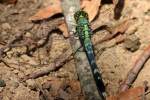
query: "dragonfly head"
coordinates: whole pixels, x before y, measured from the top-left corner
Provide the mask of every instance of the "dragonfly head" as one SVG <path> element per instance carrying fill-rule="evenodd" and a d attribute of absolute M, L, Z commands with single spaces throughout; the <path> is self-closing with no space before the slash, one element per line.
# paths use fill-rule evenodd
<path fill-rule="evenodd" d="M 81 10 L 77 11 L 74 15 L 74 19 L 75 17 L 76 23 L 80 18 L 84 18 L 88 19 L 88 15 L 85 11 Z"/>

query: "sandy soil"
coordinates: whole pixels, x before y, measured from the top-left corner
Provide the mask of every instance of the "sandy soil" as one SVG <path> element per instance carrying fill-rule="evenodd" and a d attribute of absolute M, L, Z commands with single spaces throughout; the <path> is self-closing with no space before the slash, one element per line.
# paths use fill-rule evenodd
<path fill-rule="evenodd" d="M 0 88 L 0 97 L 3 97 L 3 100 L 42 100 L 41 90 L 39 87 L 43 84 L 52 80 L 51 86 L 53 90 L 48 90 L 50 88 L 46 88 L 48 92 L 53 94 L 48 97 L 52 100 L 71 100 L 69 99 L 77 100 L 82 100 L 83 98 L 82 93 L 80 89 L 78 79 L 76 73 L 74 62 L 75 61 L 71 60 L 66 63 L 60 69 L 42 77 L 35 79 L 28 80 L 22 83 L 20 80 L 23 76 L 31 73 L 44 67 L 68 49 L 72 50 L 66 38 L 62 37 L 64 36 L 54 31 L 50 37 L 52 39 L 47 44 L 33 52 L 32 57 L 25 54 L 17 55 L 26 51 L 26 47 L 16 47 L 8 51 L 6 56 L 2 59 L 7 63 L 7 67 L 2 61 L 0 64 L 0 79 L 5 81 L 6 86 Z M 95 46 L 95 52 L 96 52 L 105 46 L 105 50 L 102 51 L 101 54 L 96 53 L 97 63 L 102 72 L 102 76 L 105 83 L 108 94 L 113 94 L 117 93 L 119 86 L 121 82 L 126 76 L 128 72 L 132 67 L 135 61 L 142 52 L 144 48 L 150 44 L 150 0 L 125 0 L 125 5 L 120 20 L 114 20 L 113 15 L 113 4 L 106 4 L 102 6 L 100 10 L 100 14 L 98 18 L 101 25 L 109 24 L 114 25 L 120 21 L 129 18 L 134 18 L 134 20 L 125 33 L 129 37 L 133 35 L 138 38 L 140 43 L 136 49 L 133 51 L 125 48 L 129 45 L 125 42 L 110 46 L 113 42 L 113 39 L 109 41 L 99 44 Z M 25 35 L 32 38 L 36 42 L 42 35 L 41 30 L 41 24 L 32 23 L 28 21 L 29 17 L 33 15 L 41 8 L 49 4 L 53 4 L 53 0 L 47 0 L 40 2 L 37 0 L 18 0 L 17 5 L 12 5 L 0 4 L 0 48 L 7 44 L 16 34 L 25 31 Z M 142 70 L 139 74 L 136 80 L 133 85 L 133 87 L 139 86 L 143 86 L 143 83 L 145 80 L 150 81 L 150 59 L 145 64 Z M 100 30 L 93 35 L 93 42 L 100 38 L 106 33 Z M 63 89 L 58 91 L 58 88 L 63 88 L 69 84 L 73 84 L 77 87 L 67 90 L 72 92 L 67 92 Z M 150 99 L 150 95 L 148 94 L 146 99 Z M 39 84 L 38 87 L 34 83 Z M 55 83 L 59 83 L 56 87 Z M 135 44 L 130 48 L 135 47 Z M 133 44 L 136 41 L 132 41 Z M 73 95 L 77 95 L 73 97 Z"/>

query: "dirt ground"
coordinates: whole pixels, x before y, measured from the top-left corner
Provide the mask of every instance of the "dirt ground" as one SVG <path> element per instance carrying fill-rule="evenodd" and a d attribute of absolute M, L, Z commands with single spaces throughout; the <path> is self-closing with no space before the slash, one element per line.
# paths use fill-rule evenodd
<path fill-rule="evenodd" d="M 59 69 L 41 77 L 35 79 L 31 79 L 21 82 L 20 79 L 26 75 L 45 67 L 56 58 L 60 56 L 64 52 L 69 48 L 71 53 L 71 48 L 68 41 L 63 35 L 59 33 L 54 31 L 50 36 L 49 41 L 43 46 L 37 49 L 28 55 L 24 53 L 27 48 L 24 46 L 20 46 L 7 50 L 6 56 L 2 60 L 0 64 L 0 80 L 5 82 L 6 86 L 0 87 L 0 97 L 4 99 L 1 100 L 41 100 L 46 96 L 42 94 L 49 94 L 50 100 L 82 100 L 83 98 L 75 68 L 75 65 L 73 59 L 68 61 Z M 119 86 L 121 82 L 126 76 L 128 72 L 132 67 L 135 61 L 143 51 L 143 49 L 149 45 L 150 43 L 150 0 L 125 0 L 125 4 L 123 9 L 121 18 L 118 20 L 114 20 L 113 9 L 113 4 L 105 4 L 100 8 L 100 12 L 98 18 L 101 25 L 109 24 L 110 25 L 115 25 L 118 21 L 122 21 L 130 17 L 135 19 L 126 31 L 125 34 L 133 40 L 132 36 L 137 39 L 128 44 L 128 42 L 124 42 L 113 45 L 114 39 L 99 44 L 95 46 L 96 57 L 97 59 L 97 63 L 102 72 L 102 76 L 106 87 L 107 93 L 112 95 L 117 93 Z M 16 34 L 23 33 L 27 37 L 29 37 L 36 42 L 44 36 L 42 31 L 43 27 L 41 23 L 31 23 L 28 19 L 38 11 L 38 9 L 42 8 L 50 4 L 53 4 L 53 0 L 18 0 L 17 4 L 15 5 L 0 4 L 0 48 L 4 47 L 8 43 L 13 39 Z M 143 86 L 143 83 L 145 80 L 149 82 L 150 80 L 150 60 L 148 60 L 139 74 L 132 87 Z M 102 30 L 96 32 L 93 36 L 92 40 L 95 41 L 100 38 L 104 37 L 105 32 Z M 146 95 L 147 100 L 150 100 L 150 94 Z M 40 88 L 46 83 L 45 90 Z M 97 52 L 102 48 L 106 48 L 98 53 Z M 18 43 L 22 45 L 25 41 L 21 42 Z M 137 44 L 135 42 L 139 40 Z M 125 49 L 129 47 L 131 49 Z M 51 85 L 46 85 L 49 83 Z"/>

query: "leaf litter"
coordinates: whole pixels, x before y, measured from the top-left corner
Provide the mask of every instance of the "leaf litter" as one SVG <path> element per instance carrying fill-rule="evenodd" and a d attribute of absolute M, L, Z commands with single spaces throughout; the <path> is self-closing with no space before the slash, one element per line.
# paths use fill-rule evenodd
<path fill-rule="evenodd" d="M 52 99 L 55 98 L 59 98 L 68 99 L 74 96 L 74 100 L 77 100 L 83 98 L 83 95 L 82 95 L 80 86 L 78 81 L 73 81 L 63 82 L 63 86 L 60 86 L 57 84 L 62 82 L 60 79 L 56 80 L 58 75 L 57 74 L 61 73 L 61 70 L 65 70 L 65 67 L 69 66 L 73 66 L 71 62 L 72 62 L 72 60 L 68 60 L 72 57 L 72 52 L 68 53 L 66 50 L 66 53 L 61 51 L 58 52 L 62 52 L 62 54 L 60 57 L 56 58 L 52 66 L 47 64 L 39 65 L 40 66 L 47 66 L 49 67 L 45 67 L 47 72 L 43 74 L 38 74 L 33 77 L 30 77 L 34 74 L 33 71 L 37 68 L 31 68 L 30 72 L 28 72 L 25 74 L 19 72 L 18 76 L 21 77 L 21 76 L 25 77 L 25 80 L 32 79 L 40 80 L 40 79 L 44 77 L 43 75 L 47 75 L 48 73 L 52 71 L 52 73 L 58 73 L 55 75 L 53 75 L 54 80 L 48 81 L 47 80 L 45 84 L 49 84 L 52 88 L 54 94 L 48 96 Z M 132 25 L 129 21 L 133 19 L 122 21 L 127 18 L 121 18 L 122 22 L 123 23 L 115 25 L 115 27 L 110 26 L 105 23 L 107 27 L 101 29 L 111 32 L 105 35 L 104 38 L 97 40 L 101 42 L 97 43 L 103 45 L 102 42 L 109 42 L 111 40 L 115 38 L 117 42 L 112 46 L 118 46 L 119 42 L 121 46 L 120 40 L 121 38 L 121 41 L 125 39 L 127 37 L 126 36 L 122 38 L 118 33 L 121 33 L 126 34 L 126 32 L 131 25 Z M 33 16 L 29 15 L 25 18 L 26 20 L 35 21 L 48 19 L 52 20 L 54 19 L 49 19 L 53 16 L 57 14 L 62 13 L 61 5 L 61 1 L 59 0 L 52 5 L 46 7 L 40 8 L 38 12 L 34 15 Z M 102 15 L 99 11 L 99 10 L 108 8 L 104 5 L 101 5 L 101 0 L 81 0 L 81 8 L 88 12 L 90 22 L 94 20 L 96 21 L 97 20 L 97 16 Z M 121 92 L 117 95 L 108 97 L 108 100 L 117 100 L 118 98 L 121 100 L 139 100 L 141 94 L 144 93 L 145 89 L 144 87 L 138 87 L 137 85 L 137 87 L 129 89 L 128 88 L 125 92 Z M 57 30 L 53 32 L 56 33 L 58 28 L 62 32 L 64 37 L 69 37 L 69 35 L 67 32 L 67 28 L 64 22 L 62 24 L 55 28 Z M 148 59 L 149 51 L 147 48 L 142 55 L 142 53 L 137 62 L 137 63 L 142 61 L 142 66 L 145 62 L 145 61 L 139 59 Z M 44 88 L 44 90 L 42 85 L 38 85 L 39 93 L 42 92 L 41 96 L 40 97 L 42 98 L 50 92 L 50 91 Z M 7 43 L 9 44 L 0 49 L 6 52 L 6 57 L 8 51 L 9 53 L 9 49 L 7 52 L 6 48 L 9 48 L 11 44 Z M 33 51 L 33 56 L 34 59 L 39 59 L 34 57 L 38 57 L 36 51 Z M 123 67 L 121 70 L 117 70 L 117 68 L 114 74 L 119 73 L 123 73 L 123 69 Z M 34 28 L 29 31 L 33 31 L 30 33 L 36 33 L 35 30 L 37 29 L 35 24 Z M 139 1 L 131 1 L 131 3 L 136 3 L 134 4 L 140 5 Z M 114 94 L 111 92 L 113 88 L 109 90 L 106 91 L 110 94 Z M 116 21 L 111 19 L 110 18 L 110 23 L 114 23 Z M 7 60 L 8 59 L 4 58 L 1 60 L 6 61 L 5 66 L 7 62 Z M 9 17 L 6 19 L 0 19 L 3 20 L 10 21 Z M 104 82 L 105 82 L 110 78 L 106 78 L 108 77 L 104 78 Z M 3 28 L 1 33 L 6 33 Z M 54 66 L 59 66 L 60 70 L 59 70 Z M 55 68 L 51 70 L 47 70 L 47 68 Z M 115 0 L 113 0 L 113 4 L 116 5 Z M 123 51 L 125 49 L 121 48 L 123 49 L 119 49 L 119 51 Z M 55 54 L 57 52 L 53 52 L 54 54 L 53 56 L 55 56 L 58 54 Z M 122 63 L 129 63 L 126 61 L 122 61 Z M 52 37 L 60 37 L 56 35 L 53 36 L 52 34 Z M 121 56 L 125 56 L 120 53 L 119 59 Z M 121 12 L 123 17 L 124 17 L 124 12 Z M 46 52 L 47 48 L 44 48 L 44 52 Z M 120 80 L 121 79 L 115 79 L 116 82 Z M 28 69 L 32 66 L 29 66 L 25 68 Z M 27 78 L 26 75 L 31 75 L 31 76 Z M 15 32 L 19 30 L 12 30 L 11 32 L 15 31 Z M 13 55 L 13 51 L 10 57 L 10 59 Z M 36 34 L 34 34 L 34 38 L 36 38 Z M 5 54 L 3 51 L 1 55 L 3 58 L 2 54 Z M 42 69 L 38 72 L 42 73 Z M 5 94 L 1 96 L 5 98 Z M 12 46 L 13 49 L 17 46 Z M 145 55 L 146 51 L 147 56 L 142 56 Z M 19 4 L 19 2 L 16 6 L 16 8 Z M 19 24 L 14 22 L 13 24 Z M 40 59 L 41 60 L 47 60 L 46 59 Z M 129 16 L 131 15 L 126 12 Z M 125 73 L 124 73 L 124 77 L 126 76 Z M 148 1 L 143 1 L 144 3 Z M 70 72 L 70 76 L 71 74 L 73 72 Z M 116 85 L 116 90 L 118 89 Z M 27 46 L 25 45 L 20 45 L 23 46 Z M 130 1 L 126 1 L 126 2 L 130 2 Z M 63 38 L 61 38 L 64 42 Z M 47 58 L 48 59 L 50 59 L 50 57 Z M 122 67 L 122 65 L 118 66 Z M 37 78 L 37 76 L 39 77 L 41 78 Z M 27 56 L 31 56 L 32 54 L 30 55 Z M 47 77 L 49 77 L 50 76 L 45 76 Z M 127 9 L 126 6 L 125 9 Z M 12 17 L 12 15 L 9 16 Z M 94 45 L 96 45 L 95 42 Z M 111 49 L 111 48 L 112 47 L 108 48 Z M 65 64 L 68 63 L 68 65 Z M 64 68 L 60 68 L 62 67 L 64 67 Z M 21 70 L 23 70 L 22 67 Z M 122 71 L 122 72 L 118 72 L 120 71 Z M 109 83 L 110 82 L 106 83 L 109 84 Z M 4 91 L 6 91 L 5 88 Z M 117 94 L 117 93 L 118 92 L 114 93 Z M 12 96 L 12 95 L 13 94 L 9 95 Z M 27 9 L 29 8 L 24 8 Z M 117 35 L 118 37 L 115 36 Z M 107 50 L 107 45 L 106 48 Z M 53 49 L 55 48 L 50 48 Z M 102 60 L 101 63 L 103 62 Z M 37 99 L 32 99 L 35 100 Z"/>

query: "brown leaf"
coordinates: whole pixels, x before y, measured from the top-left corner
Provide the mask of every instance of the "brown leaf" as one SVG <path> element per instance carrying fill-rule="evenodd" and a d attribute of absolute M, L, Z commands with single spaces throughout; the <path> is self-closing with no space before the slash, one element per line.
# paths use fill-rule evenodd
<path fill-rule="evenodd" d="M 69 33 L 68 32 L 66 23 L 64 23 L 58 26 L 58 28 L 63 32 L 63 36 L 67 38 L 68 36 L 69 38 Z"/>
<path fill-rule="evenodd" d="M 47 19 L 56 14 L 61 13 L 62 13 L 62 9 L 60 3 L 56 3 L 58 4 L 47 6 L 49 7 L 44 8 L 39 10 L 36 14 L 29 18 L 29 20 L 33 21 L 40 20 Z"/>
<path fill-rule="evenodd" d="M 141 97 L 145 90 L 144 87 L 134 87 L 136 88 L 132 88 L 126 91 L 122 92 L 115 96 L 110 96 L 105 100 L 141 100 Z"/>
<path fill-rule="evenodd" d="M 57 2 L 53 5 L 51 5 L 45 8 L 41 9 L 33 16 L 28 19 L 34 21 L 38 20 L 41 20 L 49 18 L 54 15 L 60 13 L 62 13 L 62 9 L 60 3 L 61 5 L 61 1 L 59 0 L 57 1 L 59 2 Z M 89 15 L 89 20 L 92 21 L 94 19 L 98 12 L 101 0 L 83 0 L 81 6 L 81 8 L 85 8 L 84 9 Z"/>
<path fill-rule="evenodd" d="M 81 8 L 85 8 L 87 4 L 88 5 L 90 1 L 91 0 L 81 0 L 81 5 L 80 3 Z"/>
<path fill-rule="evenodd" d="M 89 16 L 89 20 L 90 22 L 95 18 L 98 13 L 101 1 L 102 0 L 94 0 L 86 1 L 88 0 L 83 0 L 82 3 L 81 7 L 82 7 L 85 9 L 83 10 L 87 12 Z"/>
<path fill-rule="evenodd" d="M 61 5 L 61 1 L 59 0 L 57 2 L 52 5 L 45 8 L 41 9 L 33 16 L 28 19 L 32 21 L 47 19 L 56 14 L 61 13 L 62 13 L 62 9 L 60 3 Z M 82 3 L 82 5 L 81 5 L 84 9 L 89 15 L 89 20 L 92 21 L 95 17 L 97 14 L 99 9 L 100 3 L 101 0 L 83 0 Z M 59 27 L 59 28 L 63 33 L 64 37 L 69 37 L 69 34 L 65 23 L 63 24 L 57 27 Z"/>

